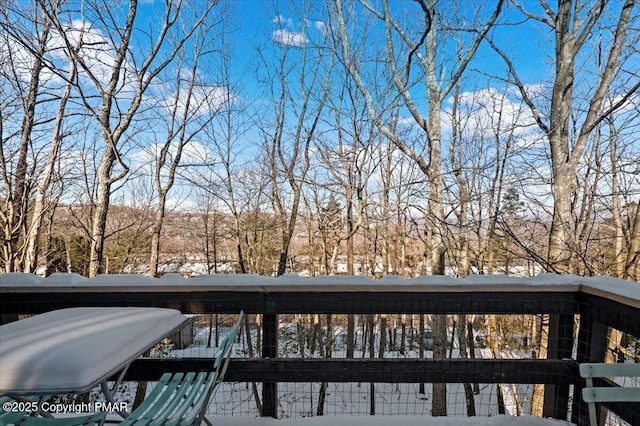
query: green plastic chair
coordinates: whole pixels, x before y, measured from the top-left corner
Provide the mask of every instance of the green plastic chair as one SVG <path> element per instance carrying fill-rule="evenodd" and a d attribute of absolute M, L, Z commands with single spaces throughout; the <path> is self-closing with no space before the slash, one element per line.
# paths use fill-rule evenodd
<path fill-rule="evenodd" d="M 598 425 L 596 413 L 596 403 L 607 402 L 640 402 L 640 387 L 594 387 L 593 382 L 593 378 L 613 377 L 640 377 L 640 364 L 634 363 L 586 363 L 580 364 L 579 369 L 581 377 L 585 378 L 586 386 L 582 391 L 583 401 L 587 403 L 589 408 L 590 425 L 594 426 Z"/>
<path fill-rule="evenodd" d="M 213 371 L 209 372 L 169 373 L 165 373 L 147 397 L 120 425 L 125 426 L 131 425 L 144 426 L 199 425 L 203 420 L 206 424 L 212 425 L 205 417 L 207 406 L 218 384 L 223 381 L 231 355 L 231 350 L 245 314 L 241 311 L 235 324 L 228 335 L 221 342 L 219 350 L 213 365 Z"/>

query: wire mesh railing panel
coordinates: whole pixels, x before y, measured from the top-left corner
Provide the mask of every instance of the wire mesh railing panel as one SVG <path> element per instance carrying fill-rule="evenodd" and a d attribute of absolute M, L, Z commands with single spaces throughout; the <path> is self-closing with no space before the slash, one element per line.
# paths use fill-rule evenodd
<path fill-rule="evenodd" d="M 246 383 L 224 382 L 219 385 L 215 393 L 211 399 L 207 411 L 207 415 L 226 416 L 255 416 L 259 415 L 258 401 L 260 401 L 262 389 L 262 383 Z"/>
<path fill-rule="evenodd" d="M 352 359 L 365 361 L 369 359 L 432 359 L 436 348 L 433 315 L 391 315 L 377 314 L 373 315 L 280 315 L 278 329 L 278 357 L 282 359 Z M 278 416 L 283 417 L 305 417 L 321 415 L 432 415 L 432 383 L 338 383 L 278 382 Z M 451 316 L 446 319 L 444 358 L 527 360 L 540 354 L 547 326 L 542 315 Z M 535 384 L 506 384 L 448 383 L 447 388 L 447 416 L 491 416 L 499 414 L 517 415 L 530 414 Z M 263 390 L 260 383 L 223 383 L 213 398 L 208 412 L 213 415 L 258 415 Z M 215 342 L 227 332 L 234 320 L 232 315 L 205 314 L 194 317 L 194 336 L 191 346 L 166 353 L 168 357 L 188 358 L 211 357 L 215 356 Z M 260 315 L 249 315 L 233 351 L 235 358 L 259 357 L 261 350 Z"/>
<path fill-rule="evenodd" d="M 279 358 L 309 358 L 322 357 L 345 358 L 432 358 L 437 344 L 434 315 L 378 315 L 369 315 L 313 315 L 281 316 L 279 330 Z M 542 353 L 546 354 L 548 346 L 566 345 L 549 340 L 567 337 L 549 336 L 547 315 L 447 315 L 446 320 L 446 329 L 441 336 L 447 336 L 439 344 L 446 357 L 451 358 L 463 357 L 525 359 L 536 358 Z"/>
<path fill-rule="evenodd" d="M 330 415 L 366 416 L 371 415 L 396 416 L 430 416 L 432 412 L 432 384 L 400 383 L 278 383 L 278 418 L 300 418 Z M 478 391 L 472 395 L 473 412 L 474 416 L 517 415 L 528 414 L 530 410 L 530 402 L 533 389 L 533 385 L 478 384 Z M 212 400 L 207 412 L 211 415 L 258 415 L 258 410 L 251 384 L 247 383 L 223 384 Z M 447 384 L 447 416 L 458 416 L 465 417 L 469 415 L 469 403 L 462 384 Z M 258 396 L 262 387 L 257 384 Z"/>

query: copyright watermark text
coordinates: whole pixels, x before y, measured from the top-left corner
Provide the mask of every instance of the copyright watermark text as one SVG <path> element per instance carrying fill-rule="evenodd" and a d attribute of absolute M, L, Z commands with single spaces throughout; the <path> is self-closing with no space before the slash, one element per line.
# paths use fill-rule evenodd
<path fill-rule="evenodd" d="M 53 414 L 61 414 L 72 413 L 76 414 L 90 412 L 118 412 L 127 411 L 128 405 L 126 402 L 104 402 L 74 403 L 67 403 L 41 402 L 41 403 L 29 401 L 5 401 L 2 405 L 2 410 L 6 412 L 43 412 Z"/>

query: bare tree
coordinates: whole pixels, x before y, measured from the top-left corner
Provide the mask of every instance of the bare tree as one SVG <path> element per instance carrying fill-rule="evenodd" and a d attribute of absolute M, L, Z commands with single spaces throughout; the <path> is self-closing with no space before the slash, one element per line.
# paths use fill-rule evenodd
<path fill-rule="evenodd" d="M 281 226 L 279 257 L 274 273 L 281 276 L 286 271 L 291 241 L 298 217 L 302 194 L 302 187 L 306 179 L 310 164 L 310 151 L 327 99 L 331 78 L 332 60 L 321 47 L 326 40 L 325 34 L 320 33 L 320 46 L 314 46 L 310 37 L 303 33 L 298 33 L 295 37 L 276 30 L 272 35 L 273 46 L 276 50 L 267 54 L 263 49 L 258 52 L 267 75 L 260 80 L 266 81 L 267 96 L 274 103 L 273 124 L 261 123 L 263 136 L 266 171 L 270 178 L 272 204 Z M 271 61 L 272 54 L 275 60 Z"/>
<path fill-rule="evenodd" d="M 107 13 L 114 6 L 102 1 L 86 3 L 78 28 L 78 17 L 72 14 L 49 14 L 48 17 L 62 36 L 66 49 L 78 68 L 77 91 L 86 110 L 95 120 L 104 145 L 97 171 L 97 191 L 91 229 L 91 262 L 89 275 L 94 276 L 103 271 L 105 228 L 113 185 L 129 173 L 129 167 L 122 154 L 122 147 L 128 139 L 129 128 L 135 122 L 136 114 L 143 102 L 143 97 L 160 73 L 167 69 L 194 33 L 208 18 L 211 11 L 217 2 L 208 2 L 205 8 L 185 2 L 168 2 L 162 15 L 154 21 L 161 24 L 156 33 L 144 33 L 136 24 L 139 13 L 137 1 L 130 2 L 127 10 L 122 13 Z M 76 35 L 92 31 L 92 41 L 88 43 Z M 86 21 L 92 22 L 90 28 Z"/>
<path fill-rule="evenodd" d="M 456 209 L 458 236 L 458 260 L 457 275 L 463 277 L 468 275 L 471 267 L 470 262 L 469 233 L 470 226 L 468 221 L 471 199 L 471 192 L 470 183 L 463 170 L 467 164 L 466 159 L 462 157 L 461 146 L 462 133 L 459 127 L 458 109 L 460 94 L 460 88 L 458 84 L 454 91 L 453 97 L 452 120 L 451 118 L 452 130 L 451 141 L 449 145 L 449 159 L 458 190 L 457 198 L 458 202 L 458 208 Z M 462 320 L 459 328 L 463 327 Z"/>
<path fill-rule="evenodd" d="M 471 40 L 465 52 L 460 55 L 460 61 L 454 65 L 445 82 L 441 80 L 443 74 L 437 65 L 442 63 L 438 56 L 437 43 L 438 32 L 436 2 L 431 0 L 418 1 L 423 23 L 416 35 L 409 32 L 393 17 L 387 0 L 382 2 L 382 10 L 377 10 L 365 0 L 361 2 L 369 12 L 384 22 L 384 27 L 387 68 L 398 94 L 417 126 L 423 131 L 427 141 L 427 158 L 404 141 L 387 125 L 376 106 L 371 89 L 363 77 L 364 70 L 359 67 L 359 59 L 351 48 L 341 0 L 334 0 L 335 32 L 343 63 L 365 98 L 370 118 L 382 134 L 391 140 L 405 155 L 414 160 L 426 176 L 429 184 L 429 196 L 426 209 L 430 225 L 427 229 L 432 274 L 444 274 L 445 261 L 444 242 L 442 227 L 445 217 L 443 198 L 443 177 L 441 159 L 441 127 L 440 118 L 443 101 L 455 86 L 475 54 L 483 38 L 491 28 L 501 11 L 503 0 L 499 0 L 492 15 L 475 37 Z M 425 80 L 425 91 L 428 107 L 428 116 L 424 115 L 412 96 L 411 91 L 414 81 L 411 74 L 414 60 L 418 62 L 421 74 L 420 78 Z M 435 319 L 434 358 L 445 358 L 446 331 L 445 318 L 439 317 Z M 442 384 L 434 384 L 434 394 L 432 414 L 436 416 L 446 415 L 446 387 Z"/>
<path fill-rule="evenodd" d="M 168 89 L 174 91 L 169 101 L 163 104 L 161 114 L 169 112 L 166 127 L 165 142 L 159 146 L 159 154 L 156 159 L 154 179 L 158 200 L 152 232 L 150 264 L 150 276 L 156 276 L 160 249 L 160 240 L 168 194 L 175 182 L 178 167 L 199 167 L 198 158 L 188 159 L 195 164 L 181 164 L 186 146 L 202 135 L 226 103 L 232 102 L 234 95 L 230 93 L 227 88 L 204 80 L 213 76 L 204 72 L 201 63 L 211 59 L 212 54 L 218 46 L 214 46 L 216 26 L 208 23 L 199 27 L 193 38 L 193 52 L 188 58 L 184 52 L 178 53 L 178 62 L 174 71 L 175 81 Z"/>
<path fill-rule="evenodd" d="M 611 258 L 612 266 L 611 270 L 604 264 L 602 270 L 615 277 L 637 281 L 640 270 L 640 243 L 638 239 L 640 235 L 640 211 L 638 207 L 639 203 L 634 202 L 634 195 L 639 191 L 640 176 L 637 172 L 637 166 L 635 160 L 638 148 L 636 116 L 638 112 L 633 108 L 625 108 L 628 110 L 607 118 L 608 142 L 608 155 L 602 155 L 609 160 L 610 170 L 608 174 L 609 183 L 611 192 L 610 202 L 606 203 L 607 207 L 610 211 L 613 228 L 612 235 L 614 239 L 614 251 L 611 253 L 609 244 L 605 244 L 604 252 L 598 250 L 597 254 L 602 254 L 604 258 Z M 607 235 L 603 235 L 600 239 L 606 239 Z"/>
<path fill-rule="evenodd" d="M 625 76 L 623 49 L 626 42 L 630 18 L 636 5 L 634 0 L 625 1 L 612 25 L 613 36 L 608 40 L 610 49 L 604 60 L 604 66 L 589 94 L 585 96 L 576 96 L 576 73 L 581 71 L 578 67 L 580 56 L 589 45 L 590 37 L 599 25 L 607 25 L 605 12 L 611 3 L 607 0 L 597 0 L 585 3 L 569 0 L 558 1 L 557 10 L 553 10 L 545 1 L 541 1 L 545 15 L 536 15 L 519 6 L 520 11 L 528 17 L 549 27 L 555 36 L 554 55 L 555 70 L 548 115 L 548 120 L 540 113 L 532 95 L 520 78 L 516 68 L 508 56 L 490 40 L 491 45 L 503 58 L 523 99 L 527 104 L 540 129 L 547 137 L 551 153 L 553 196 L 553 219 L 549 236 L 548 262 L 547 269 L 558 272 L 571 272 L 571 254 L 576 252 L 576 235 L 572 233 L 573 201 L 576 197 L 577 168 L 595 129 L 601 122 L 627 102 L 630 97 L 640 89 L 640 82 L 633 82 L 625 88 L 618 83 L 617 87 L 612 84 Z M 607 106 L 604 101 L 611 89 L 620 90 L 617 102 Z M 573 112 L 585 108 L 579 123 L 572 123 Z M 586 100 L 583 106 L 576 105 L 582 99 Z M 603 52 L 607 47 L 601 46 Z"/>
<path fill-rule="evenodd" d="M 33 148 L 34 130 L 37 125 L 37 107 L 40 102 L 39 95 L 42 88 L 42 75 L 46 67 L 45 55 L 48 51 L 52 30 L 52 24 L 39 4 L 32 5 L 32 10 L 11 9 L 8 4 L 2 7 L 0 25 L 2 30 L 3 74 L 11 84 L 20 106 L 21 123 L 18 129 L 7 125 L 15 119 L 6 115 L 8 111 L 14 110 L 3 105 L 0 128 L 1 133 L 0 168 L 4 185 L 2 205 L 0 209 L 0 222 L 2 226 L 3 240 L 2 254 L 5 272 L 18 271 L 22 269 L 25 252 L 27 228 L 28 221 L 27 217 L 32 185 L 29 175 L 29 157 Z M 16 50 L 17 45 L 24 50 L 21 55 Z M 25 63 L 24 55 L 30 59 L 30 64 Z M 31 14 L 33 18 L 25 21 L 25 17 Z"/>
<path fill-rule="evenodd" d="M 633 221 L 631 238 L 631 242 L 625 264 L 625 276 L 630 279 L 637 280 L 640 275 L 640 223 L 640 203 L 636 203 L 636 210 Z"/>
<path fill-rule="evenodd" d="M 528 106 L 540 130 L 547 137 L 551 154 L 551 169 L 553 204 L 553 214 L 549 238 L 546 268 L 555 272 L 573 272 L 575 266 L 572 260 L 578 252 L 574 209 L 578 195 L 577 182 L 578 166 L 586 151 L 590 140 L 599 124 L 620 107 L 640 88 L 640 82 L 635 81 L 624 87 L 624 56 L 621 55 L 626 42 L 630 19 L 635 7 L 635 0 L 626 0 L 619 10 L 617 19 L 611 24 L 612 36 L 608 39 L 609 50 L 603 61 L 604 66 L 595 83 L 586 94 L 577 95 L 577 74 L 583 69 L 579 62 L 580 56 L 588 46 L 591 36 L 599 25 L 608 25 L 605 12 L 611 3 L 607 0 L 596 0 L 584 3 L 572 0 L 560 0 L 555 11 L 544 1 L 539 2 L 544 10 L 544 15 L 536 15 L 517 5 L 518 9 L 526 16 L 550 28 L 554 35 L 553 56 L 555 67 L 547 120 L 540 112 L 528 87 L 523 83 L 513 62 L 493 41 L 488 40 L 497 53 L 503 58 L 523 100 Z M 537 386 L 534 392 L 533 414 L 541 414 L 542 386 Z M 606 96 L 612 89 L 620 91 L 618 100 L 608 107 L 605 102 Z M 546 357 L 546 341 L 542 339 L 540 357 Z M 572 118 L 577 116 L 577 111 L 583 111 L 575 122 Z M 543 339 L 547 334 L 543 330 Z"/>
<path fill-rule="evenodd" d="M 342 242 L 346 242 L 347 274 L 354 275 L 354 238 L 362 225 L 367 203 L 365 187 L 370 179 L 373 165 L 372 144 L 375 137 L 374 129 L 367 125 L 362 115 L 367 113 L 358 104 L 358 94 L 351 85 L 346 80 L 337 94 L 328 101 L 333 112 L 333 121 L 327 124 L 334 126 L 334 131 L 325 136 L 319 137 L 317 155 L 319 164 L 310 180 L 313 187 L 314 199 L 325 200 L 326 196 L 320 197 L 317 192 L 328 193 L 329 199 L 339 194 L 339 199 L 344 201 L 343 227 L 335 233 L 336 240 L 327 263 L 326 273 L 331 274 L 335 273 L 336 261 Z M 316 208 L 321 207 L 322 203 L 315 202 Z M 316 171 L 321 169 L 322 175 Z"/>
<path fill-rule="evenodd" d="M 47 211 L 46 198 L 50 188 L 52 180 L 54 176 L 56 163 L 59 159 L 59 154 L 61 150 L 63 137 L 63 123 L 65 116 L 65 109 L 71 93 L 72 86 L 71 82 L 75 80 L 77 71 L 74 61 L 70 61 L 70 67 L 65 88 L 62 95 L 56 116 L 55 123 L 52 134 L 53 134 L 48 156 L 36 188 L 35 198 L 33 204 L 33 211 L 28 229 L 26 253 L 24 267 L 24 272 L 34 272 L 38 264 L 37 254 L 39 237 L 42 230 L 43 219 Z"/>

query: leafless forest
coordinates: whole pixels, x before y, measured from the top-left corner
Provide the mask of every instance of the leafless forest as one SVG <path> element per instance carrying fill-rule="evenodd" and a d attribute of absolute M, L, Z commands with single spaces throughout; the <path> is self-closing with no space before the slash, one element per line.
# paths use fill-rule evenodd
<path fill-rule="evenodd" d="M 265 6 L 266 25 L 251 43 L 238 42 L 235 16 L 242 13 L 242 1 L 125 2 L 42 0 L 30 2 L 8 0 L 0 5 L 1 105 L 0 261 L 3 271 L 103 273 L 142 272 L 155 276 L 189 263 L 200 273 L 319 274 L 457 274 L 502 272 L 529 275 L 542 271 L 639 279 L 640 250 L 639 163 L 640 12 L 636 0 L 538 1 L 488 0 L 469 6 L 468 2 L 333 0 L 286 3 L 289 22 L 307 23 L 301 31 L 283 25 L 285 1 Z M 530 58 L 517 42 L 527 37 L 540 58 Z M 528 71 L 534 61 L 543 72 L 534 79 Z"/>

